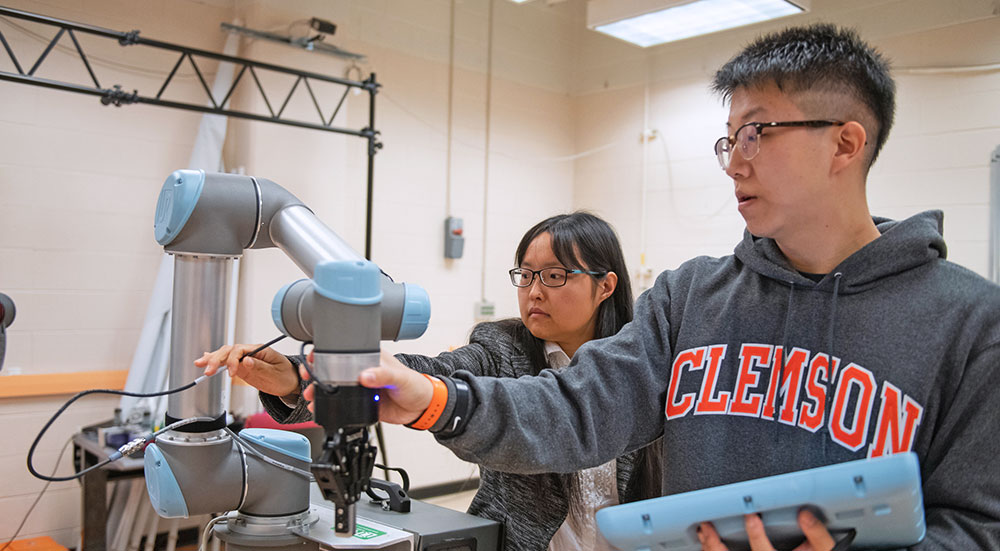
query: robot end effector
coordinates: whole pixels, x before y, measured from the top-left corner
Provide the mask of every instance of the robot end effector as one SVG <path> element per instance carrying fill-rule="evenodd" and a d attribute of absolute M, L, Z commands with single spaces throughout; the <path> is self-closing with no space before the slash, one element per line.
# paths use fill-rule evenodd
<path fill-rule="evenodd" d="M 367 261 L 329 261 L 317 266 L 312 280 L 301 280 L 280 289 L 271 307 L 275 323 L 283 333 L 301 341 L 314 343 L 314 363 L 306 365 L 316 383 L 314 403 L 315 421 L 325 429 L 326 437 L 322 454 L 310 467 L 324 498 L 335 503 L 335 530 L 339 533 L 354 533 L 355 505 L 367 488 L 374 464 L 376 451 L 369 439 L 367 428 L 378 421 L 379 391 L 358 385 L 358 376 L 362 370 L 379 364 L 379 342 L 384 339 L 414 338 L 424 332 L 429 316 L 429 303 L 426 293 L 417 286 L 388 283 L 377 266 Z"/>
<path fill-rule="evenodd" d="M 244 248 L 280 247 L 311 279 L 299 280 L 280 289 L 272 304 L 272 317 L 282 333 L 304 342 L 313 341 L 315 360 L 309 367 L 317 384 L 314 416 L 327 435 L 322 456 L 310 467 L 325 497 L 335 504 L 337 534 L 354 533 L 354 505 L 368 486 L 375 459 L 375 448 L 369 443 L 367 428 L 378 421 L 378 392 L 358 385 L 360 371 L 379 364 L 380 341 L 418 338 L 426 330 L 430 311 L 428 295 L 419 285 L 393 283 L 378 267 L 358 254 L 289 192 L 268 180 L 182 169 L 171 174 L 163 185 L 157 207 L 155 230 L 157 241 L 186 266 L 206 263 L 205 270 L 175 269 L 174 317 L 198 323 L 200 314 L 183 311 L 206 308 L 202 299 L 179 303 L 177 289 L 191 287 L 177 277 L 192 279 L 212 276 L 211 259 L 240 256 Z M 171 370 L 188 368 L 191 358 L 225 343 L 175 343 L 172 347 Z M 183 418 L 194 414 L 214 417 L 220 412 L 184 410 L 173 414 L 168 404 L 168 416 Z M 213 397 L 195 403 L 217 403 Z"/>

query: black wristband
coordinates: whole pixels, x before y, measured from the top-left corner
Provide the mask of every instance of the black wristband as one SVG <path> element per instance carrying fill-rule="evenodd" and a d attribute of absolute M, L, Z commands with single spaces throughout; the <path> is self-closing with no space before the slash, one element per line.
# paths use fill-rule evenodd
<path fill-rule="evenodd" d="M 474 397 L 468 384 L 464 380 L 447 378 L 450 383 L 449 390 L 454 390 L 455 401 L 454 406 L 444 423 L 437 424 L 429 430 L 437 436 L 446 437 L 455 437 L 463 433 L 475 407 Z"/>

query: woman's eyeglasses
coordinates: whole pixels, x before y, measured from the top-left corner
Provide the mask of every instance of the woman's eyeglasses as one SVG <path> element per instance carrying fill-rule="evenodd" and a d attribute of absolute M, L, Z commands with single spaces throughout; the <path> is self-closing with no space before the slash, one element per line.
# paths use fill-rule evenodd
<path fill-rule="evenodd" d="M 559 267 L 551 267 L 538 270 L 532 270 L 525 268 L 515 268 L 510 270 L 509 273 L 512 284 L 517 287 L 529 287 L 533 282 L 535 275 L 538 275 L 542 284 L 547 287 L 551 288 L 565 286 L 569 275 L 574 274 L 585 274 L 595 276 L 603 276 L 607 274 L 607 271 L 589 271 L 576 269 L 570 270 Z"/>

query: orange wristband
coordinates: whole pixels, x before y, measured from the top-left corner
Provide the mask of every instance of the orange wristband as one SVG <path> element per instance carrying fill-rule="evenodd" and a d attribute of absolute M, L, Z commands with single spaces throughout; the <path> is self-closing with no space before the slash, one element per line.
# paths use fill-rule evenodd
<path fill-rule="evenodd" d="M 444 382 L 437 378 L 426 374 L 422 374 L 433 384 L 433 393 L 431 401 L 428 407 L 422 415 L 416 421 L 406 426 L 418 430 L 425 430 L 431 428 L 438 420 L 445 409 L 448 398 L 448 389 Z"/>

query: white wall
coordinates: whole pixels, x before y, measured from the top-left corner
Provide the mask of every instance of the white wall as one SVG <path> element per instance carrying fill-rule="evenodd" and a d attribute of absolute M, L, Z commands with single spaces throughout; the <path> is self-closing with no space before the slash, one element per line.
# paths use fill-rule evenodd
<path fill-rule="evenodd" d="M 269 2 L 240 7 L 247 24 L 258 29 L 328 11 L 346 30 L 337 45 L 369 56 L 364 70 L 374 72 L 382 86 L 376 100 L 376 119 L 385 147 L 376 155 L 372 259 L 396 280 L 418 283 L 428 290 L 432 303 L 432 324 L 419 341 L 387 344 L 389 350 L 433 354 L 463 344 L 473 323 L 473 304 L 483 297 L 495 302 L 499 317 L 518 315 L 513 291 L 506 274 L 521 234 L 539 219 L 571 208 L 574 163 L 557 158 L 574 153 L 572 104 L 566 94 L 571 84 L 565 59 L 571 43 L 559 43 L 541 29 L 569 29 L 557 13 L 547 10 L 524 11 L 506 2 L 496 2 L 490 125 L 489 183 L 484 187 L 486 114 L 486 33 L 489 14 L 486 2 L 459 3 L 456 15 L 456 66 L 454 78 L 451 192 L 447 188 L 448 55 L 450 3 L 391 3 L 391 9 L 364 3 L 301 2 L 276 6 Z M 249 173 L 268 177 L 296 194 L 361 253 L 364 249 L 365 141 L 352 137 L 328 136 L 258 124 L 237 123 L 234 129 L 240 143 L 235 162 Z M 244 265 L 237 340 L 263 342 L 276 334 L 268 306 L 278 287 L 303 275 L 278 251 L 250 251 Z M 461 462 L 426 434 L 390 425 L 386 427 L 388 460 L 407 469 L 415 487 L 462 480 L 474 474 L 474 467 Z M 300 67 L 312 61 L 316 54 L 291 52 L 284 46 L 255 42 L 245 55 Z M 449 214 L 463 218 L 466 239 L 463 259 L 446 260 L 443 253 L 443 223 Z M 337 120 L 354 129 L 367 125 L 368 94 L 350 96 Z M 348 64 L 324 59 L 320 62 L 329 74 L 342 75 Z M 309 116 L 314 110 L 310 100 L 289 107 L 291 115 Z M 299 352 L 293 342 L 278 345 L 286 353 Z M 540 28 L 539 32 L 524 34 L 525 25 Z M 255 101 L 256 94 L 244 94 L 243 101 Z"/>
<path fill-rule="evenodd" d="M 0 287 L 17 302 L 17 319 L 9 331 L 4 375 L 128 369 L 162 252 L 152 238 L 152 213 L 159 188 L 169 172 L 187 163 L 199 117 L 193 114 L 149 107 L 103 107 L 97 97 L 0 82 Z M 45 483 L 28 476 L 24 464 L 27 448 L 43 424 L 67 396 L 0 400 L 0 422 L 5 428 L 5 445 L 0 455 L 0 540 L 8 540 Z M 167 15 L 166 6 L 155 2 L 40 2 L 26 1 L 4 2 L 6 6 L 123 30 L 142 29 L 146 35 L 219 51 L 225 37 L 201 32 L 197 25 L 179 25 Z M 155 86 L 148 69 L 161 60 L 80 34 L 79 39 L 104 88 L 118 82 L 141 90 Z M 79 483 L 53 483 L 25 526 L 21 536 L 48 534 L 64 545 L 75 546 L 79 530 Z M 39 446 L 34 465 L 42 472 L 50 473 L 61 445 L 80 427 L 110 418 L 117 398 L 95 397 L 81 400 L 53 426 Z M 44 42 L 16 29 L 4 18 L 0 27 L 26 72 L 56 32 L 18 19 L 14 23 L 46 37 Z M 36 73 L 40 77 L 90 82 L 83 64 L 60 48 L 54 50 Z M 194 20 L 215 21 L 227 18 L 228 9 L 197 2 L 183 2 L 184 13 Z M 191 69 L 187 69 L 170 92 L 183 95 L 192 89 Z M 59 475 L 71 472 L 71 449 L 61 461 Z M 0 54 L 0 71 L 16 71 L 6 54 Z M 59 45 L 72 48 L 72 41 L 65 35 Z"/>
<path fill-rule="evenodd" d="M 633 271 L 644 253 L 652 274 L 698 254 L 728 254 L 744 227 L 733 206 L 731 186 L 709 150 L 722 131 L 727 110 L 706 91 L 712 72 L 761 29 L 778 28 L 784 22 L 643 50 L 585 30 L 583 0 L 521 5 L 495 0 L 488 191 L 484 186 L 488 1 L 458 0 L 456 13 L 451 190 L 446 189 L 449 0 L 373 1 L 96 0 L 89 2 L 7 0 L 8 6 L 120 30 L 140 29 L 145 36 L 220 52 L 225 38 L 217 24 L 240 16 L 245 24 L 280 32 L 292 21 L 318 15 L 339 24 L 333 44 L 368 55 L 363 72 L 374 71 L 383 87 L 377 98 L 376 120 L 385 148 L 376 156 L 373 259 L 397 279 L 423 284 L 431 294 L 434 312 L 428 333 L 418 341 L 386 345 L 391 350 L 432 354 L 464 342 L 473 323 L 472 304 L 484 296 L 496 303 L 499 316 L 516 315 L 514 295 L 505 274 L 520 234 L 541 218 L 576 207 L 591 208 L 611 220 L 619 230 Z M 197 114 L 146 106 L 103 107 L 92 97 L 0 82 L 0 289 L 18 301 L 18 320 L 9 332 L 6 372 L 45 373 L 128 368 L 161 254 L 150 233 L 155 197 L 166 175 L 187 163 L 198 121 Z M 1000 140 L 1000 112 L 995 107 L 1000 75 L 990 73 L 955 76 L 900 75 L 898 123 L 869 181 L 873 212 L 897 217 L 935 206 L 944 206 L 951 259 L 985 274 L 988 155 Z M 361 139 L 255 122 L 234 121 L 226 140 L 226 164 L 288 187 L 359 251 L 364 249 L 365 143 Z M 1000 48 L 995 1 L 817 0 L 808 20 L 825 19 L 853 24 L 903 66 L 996 63 Z M 42 484 L 24 473 L 23 457 L 39 426 L 65 397 L 0 400 L 8 447 L 0 455 L 2 480 L 17 482 L 0 487 L 0 542 L 9 538 Z M 276 288 L 302 275 L 279 251 L 248 252 L 243 263 L 237 339 L 262 342 L 276 334 L 267 309 Z M 410 469 L 415 486 L 465 479 L 474 472 L 420 432 L 389 428 L 389 460 Z M 109 45 L 92 50 L 82 38 L 104 86 L 117 83 L 152 94 L 175 59 Z M 21 536 L 48 534 L 73 547 L 79 524 L 77 483 L 53 484 Z M 245 44 L 241 55 L 341 77 L 347 67 L 342 60 L 258 41 Z M 79 426 L 108 418 L 116 400 L 96 399 L 78 406 L 42 443 L 36 464 L 50 467 L 60 446 Z M 465 219 L 465 256 L 459 260 L 443 259 L 443 220 L 448 213 Z M 0 20 L 0 29 L 28 65 L 44 46 Z M 367 122 L 367 97 L 348 98 L 337 124 L 358 128 Z M 77 60 L 56 51 L 40 75 L 59 64 L 83 83 L 88 78 Z M 197 100 L 200 87 L 185 68 L 170 93 Z M 295 96 L 288 109 L 306 118 L 314 109 L 304 96 Z M 242 107 L 261 102 L 245 86 L 234 100 Z M 644 128 L 656 129 L 656 137 L 646 142 L 645 161 L 640 135 Z M 1 53 L 0 70 L 14 70 Z"/>
<path fill-rule="evenodd" d="M 944 209 L 949 259 L 987 276 L 989 156 L 1000 141 L 1000 110 L 996 106 L 1000 74 L 995 71 L 953 74 L 913 75 L 901 68 L 995 64 L 1000 58 L 1000 9 L 995 2 L 878 1 L 846 0 L 834 3 L 815 2 L 811 15 L 642 50 L 594 33 L 583 34 L 581 48 L 585 53 L 575 84 L 578 150 L 584 150 L 611 142 L 615 146 L 577 161 L 573 206 L 598 210 L 621 231 L 630 268 L 637 273 L 644 252 L 647 269 L 654 275 L 696 255 L 728 255 L 742 235 L 744 225 L 735 207 L 731 182 L 719 168 L 710 148 L 723 132 L 728 109 L 708 91 L 713 72 L 762 30 L 774 30 L 793 22 L 832 21 L 852 26 L 892 59 L 898 83 L 896 125 L 869 178 L 869 195 L 873 214 L 899 219 L 932 208 Z M 646 143 L 646 162 L 640 137 L 645 124 L 658 135 Z M 646 202 L 642 202 L 644 169 Z"/>

